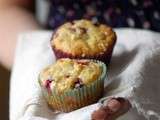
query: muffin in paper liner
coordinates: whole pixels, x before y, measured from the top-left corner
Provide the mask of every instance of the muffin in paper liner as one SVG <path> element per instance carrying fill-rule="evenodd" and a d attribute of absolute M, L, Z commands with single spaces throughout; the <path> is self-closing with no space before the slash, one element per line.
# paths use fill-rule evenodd
<path fill-rule="evenodd" d="M 114 47 L 114 46 L 116 42 L 116 40 L 112 45 L 111 47 L 110 45 L 110 48 L 102 54 L 98 54 L 93 56 L 89 56 L 89 55 L 82 57 L 84 56 L 73 56 L 72 54 L 66 53 L 53 47 L 52 46 L 52 50 L 53 50 L 56 57 L 56 59 L 66 58 L 77 59 L 93 59 L 98 60 L 103 62 L 108 66 L 111 60 Z"/>
<path fill-rule="evenodd" d="M 52 90 L 53 91 L 48 92 L 48 90 L 42 86 L 40 80 L 40 76 L 39 78 L 39 82 L 42 89 L 42 92 L 48 104 L 51 109 L 56 110 L 62 112 L 70 112 L 72 111 L 83 107 L 94 103 L 98 101 L 103 95 L 104 85 L 104 81 L 106 77 L 106 65 L 102 62 L 94 60 L 92 61 L 96 61 L 99 64 L 102 69 L 102 72 L 98 79 L 94 81 L 88 85 L 84 85 L 83 87 L 77 89 L 73 89 L 68 91 L 63 92 L 65 93 L 60 93 L 56 91 Z"/>
<path fill-rule="evenodd" d="M 63 58 L 80 59 L 93 59 L 102 61 L 107 65 L 109 64 L 111 59 L 113 50 L 117 39 L 116 34 L 111 27 L 107 26 L 108 25 L 94 23 L 88 20 L 83 19 L 81 20 L 76 20 L 71 22 L 67 22 L 59 27 L 57 29 L 53 34 L 51 40 L 51 46 L 57 59 Z"/>

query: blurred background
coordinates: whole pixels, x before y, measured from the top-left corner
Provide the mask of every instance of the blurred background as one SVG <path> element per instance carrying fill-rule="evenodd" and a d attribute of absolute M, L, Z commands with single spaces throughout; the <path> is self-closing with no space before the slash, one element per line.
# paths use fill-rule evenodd
<path fill-rule="evenodd" d="M 124 27 L 137 28 L 159 32 L 160 32 L 160 0 L 35 0 L 0 0 L 0 60 L 0 79 L 1 77 L 0 84 L 0 120 L 9 120 L 9 86 L 11 71 L 12 70 L 16 45 L 18 35 L 22 32 L 30 30 L 49 29 L 53 30 L 63 23 L 67 21 L 84 18 L 92 20 L 94 22 L 98 22 L 102 23 L 107 24 L 115 28 L 120 28 Z"/>
<path fill-rule="evenodd" d="M 1 77 L 0 84 L 0 119 L 3 120 L 8 120 L 8 115 L 9 101 L 9 84 L 10 72 L 4 68 L 5 67 L 0 66 L 0 77 L 1 75 L 0 79 Z"/>

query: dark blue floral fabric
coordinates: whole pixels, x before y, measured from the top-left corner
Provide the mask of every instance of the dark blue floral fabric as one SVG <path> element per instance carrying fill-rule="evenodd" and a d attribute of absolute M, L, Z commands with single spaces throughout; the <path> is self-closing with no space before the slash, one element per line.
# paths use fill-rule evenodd
<path fill-rule="evenodd" d="M 99 22 L 110 25 L 110 26 L 115 27 L 128 27 L 139 28 L 148 29 L 160 32 L 160 0 L 51 0 L 50 13 L 49 13 L 47 26 L 48 28 L 53 29 L 57 27 L 67 21 L 71 21 L 72 20 L 86 18 L 84 19 L 89 19 L 95 22 Z"/>

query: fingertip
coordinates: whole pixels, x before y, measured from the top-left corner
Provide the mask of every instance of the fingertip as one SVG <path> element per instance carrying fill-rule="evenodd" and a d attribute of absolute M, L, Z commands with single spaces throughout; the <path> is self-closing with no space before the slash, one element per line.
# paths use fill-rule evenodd
<path fill-rule="evenodd" d="M 116 112 L 121 108 L 121 104 L 118 100 L 114 99 L 110 99 L 112 100 L 109 100 L 107 105 L 112 112 Z"/>

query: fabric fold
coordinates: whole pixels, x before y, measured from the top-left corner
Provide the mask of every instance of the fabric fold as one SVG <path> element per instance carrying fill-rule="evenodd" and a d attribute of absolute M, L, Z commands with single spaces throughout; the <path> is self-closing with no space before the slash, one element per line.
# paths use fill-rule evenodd
<path fill-rule="evenodd" d="M 129 99 L 133 107 L 128 113 L 118 119 L 119 120 L 153 120 L 151 119 L 160 120 L 160 103 L 159 105 L 160 98 L 159 91 L 160 93 L 160 73 L 159 75 L 160 67 L 160 34 L 154 32 L 135 29 L 116 29 L 117 36 L 118 39 L 114 51 L 108 73 L 108 78 L 110 81 L 110 83 L 105 84 L 105 92 L 104 96 L 101 100 L 106 100 L 110 97 L 125 97 Z M 102 104 L 99 102 L 94 104 L 69 113 L 57 113 L 49 109 L 45 100 L 41 93 L 41 91 L 38 82 L 38 77 L 39 73 L 45 66 L 55 62 L 55 58 L 50 46 L 50 40 L 52 32 L 48 31 L 35 31 L 37 32 L 32 32 L 21 34 L 18 41 L 14 66 L 12 72 L 10 87 L 10 120 L 76 120 L 89 120 L 93 111 L 99 108 Z"/>

